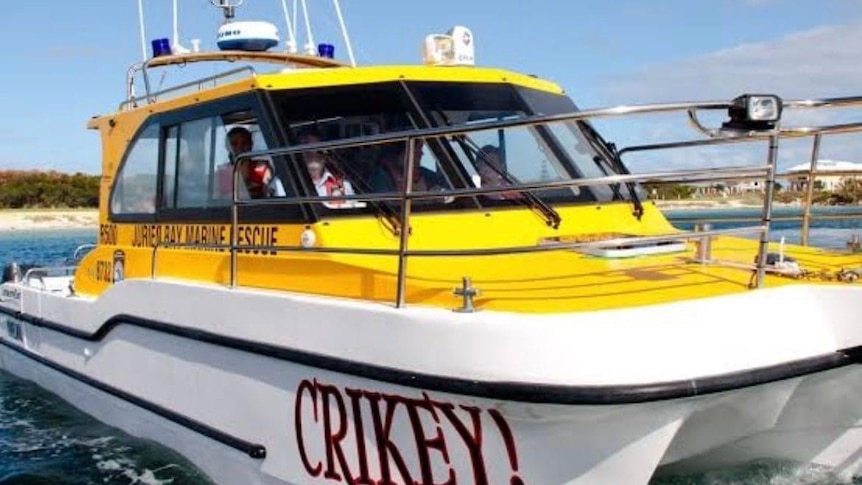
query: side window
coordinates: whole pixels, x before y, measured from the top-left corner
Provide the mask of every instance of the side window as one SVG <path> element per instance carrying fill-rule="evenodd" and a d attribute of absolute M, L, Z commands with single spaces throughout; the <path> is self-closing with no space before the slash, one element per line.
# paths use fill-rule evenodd
<path fill-rule="evenodd" d="M 111 212 L 116 215 L 129 214 L 155 214 L 158 173 L 159 126 L 155 125 L 150 125 L 139 135 L 130 148 L 120 172 L 115 182 L 111 202 Z"/>
<path fill-rule="evenodd" d="M 179 126 L 173 126 L 167 130 L 165 142 L 165 163 L 163 179 L 164 207 L 175 207 L 174 196 L 175 192 L 174 188 L 176 172 L 176 164 L 179 130 Z"/>
<path fill-rule="evenodd" d="M 230 205 L 233 195 L 233 178 L 234 164 L 238 155 L 245 152 L 265 150 L 268 148 L 263 135 L 255 119 L 247 117 L 247 113 L 233 113 L 216 119 L 212 129 L 215 137 L 213 143 L 215 170 L 215 178 L 211 193 L 217 205 Z M 247 159 L 241 161 L 237 171 L 239 175 L 237 191 L 239 199 L 257 199 L 286 196 L 284 185 L 278 176 L 272 157 L 257 157 L 251 160 Z M 242 123 L 233 122 L 241 119 Z"/>
<path fill-rule="evenodd" d="M 234 113 L 188 121 L 172 127 L 168 131 L 165 146 L 164 195 L 164 207 L 173 209 L 224 207 L 230 205 L 232 190 L 234 166 L 234 155 L 254 150 L 266 149 L 266 144 L 258 126 L 247 112 Z M 240 177 L 238 191 L 240 199 L 284 196 L 283 186 L 275 175 L 272 163 L 268 160 L 256 160 L 246 163 L 238 170 Z M 258 177 L 255 169 L 265 173 Z M 242 123 L 233 123 L 241 118 Z"/>
<path fill-rule="evenodd" d="M 212 205 L 208 196 L 213 173 L 212 142 L 214 132 L 212 128 L 214 119 L 206 118 L 185 123 L 170 128 L 166 141 L 164 181 L 165 207 L 172 208 L 207 207 Z"/>

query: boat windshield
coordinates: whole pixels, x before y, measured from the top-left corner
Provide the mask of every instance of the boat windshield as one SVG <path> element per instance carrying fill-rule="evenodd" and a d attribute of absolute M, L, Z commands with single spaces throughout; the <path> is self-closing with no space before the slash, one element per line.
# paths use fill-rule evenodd
<path fill-rule="evenodd" d="M 579 122 L 556 122 L 543 124 L 471 131 L 456 135 L 417 141 L 414 146 L 413 191 L 441 191 L 441 198 L 417 201 L 416 210 L 448 210 L 521 204 L 540 209 L 547 215 L 556 205 L 624 200 L 630 195 L 618 186 L 605 185 L 554 189 L 530 192 L 516 190 L 476 197 L 446 198 L 445 191 L 476 187 L 503 187 L 525 184 L 599 177 L 621 172 L 612 152 L 587 124 Z M 500 83 L 403 82 L 333 88 L 298 93 L 294 90 L 273 93 L 275 107 L 288 144 L 294 145 L 444 126 L 471 128 L 483 123 L 520 119 L 531 116 L 571 112 L 577 109 L 568 97 Z M 403 190 L 407 149 L 405 142 L 392 143 L 303 154 L 300 163 L 295 164 L 300 181 L 310 195 L 331 195 L 394 192 Z M 321 203 L 327 209 L 366 209 L 367 203 Z"/>

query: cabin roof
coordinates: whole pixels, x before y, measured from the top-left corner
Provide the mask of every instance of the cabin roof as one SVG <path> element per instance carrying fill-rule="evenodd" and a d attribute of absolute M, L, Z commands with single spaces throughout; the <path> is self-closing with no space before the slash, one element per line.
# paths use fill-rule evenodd
<path fill-rule="evenodd" d="M 403 65 L 389 65 L 387 66 L 339 67 L 307 67 L 296 69 L 285 69 L 278 72 L 256 75 L 197 91 L 187 92 L 181 95 L 150 103 L 143 101 L 135 108 L 122 111 L 125 113 L 143 110 L 149 113 L 163 112 L 256 90 L 278 90 L 301 89 L 370 84 L 394 81 L 458 82 L 475 83 L 507 83 L 547 92 L 561 94 L 565 91 L 555 83 L 536 77 L 496 68 L 441 66 Z M 93 117 L 88 124 L 88 128 L 97 128 L 106 118 L 114 118 L 122 113 L 115 112 L 107 115 Z"/>
<path fill-rule="evenodd" d="M 296 89 L 329 86 L 358 85 L 402 80 L 407 81 L 467 82 L 480 83 L 510 83 L 534 89 L 555 93 L 564 92 L 558 85 L 545 80 L 511 71 L 493 68 L 421 66 L 411 65 L 395 65 L 393 66 L 378 66 L 328 69 L 302 69 L 274 74 L 259 75 L 255 78 L 260 89 Z"/>

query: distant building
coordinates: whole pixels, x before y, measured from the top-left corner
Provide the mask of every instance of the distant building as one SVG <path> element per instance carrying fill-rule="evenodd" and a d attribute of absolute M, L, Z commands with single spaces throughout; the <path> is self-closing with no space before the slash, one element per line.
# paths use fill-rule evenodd
<path fill-rule="evenodd" d="M 759 180 L 746 180 L 748 181 L 732 182 L 727 185 L 731 188 L 731 194 L 740 194 L 756 192 L 763 192 L 764 188 L 763 182 Z"/>
<path fill-rule="evenodd" d="M 751 193 L 763 192 L 763 184 L 761 181 L 741 180 L 729 180 L 724 183 L 695 184 L 695 197 L 726 197 Z"/>
<path fill-rule="evenodd" d="M 843 161 L 821 159 L 817 161 L 816 170 L 815 181 L 820 182 L 822 190 L 831 191 L 837 190 L 846 179 L 851 178 L 851 179 L 862 178 L 862 163 L 858 163 Z M 787 172 L 791 190 L 801 191 L 807 189 L 808 179 L 808 174 L 810 167 L 810 163 L 805 163 L 788 168 Z M 829 173 L 834 171 L 834 175 Z"/>

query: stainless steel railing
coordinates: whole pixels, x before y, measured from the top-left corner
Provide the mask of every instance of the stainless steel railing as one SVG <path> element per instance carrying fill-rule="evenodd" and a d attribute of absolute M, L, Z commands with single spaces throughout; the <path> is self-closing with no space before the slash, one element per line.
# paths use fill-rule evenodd
<path fill-rule="evenodd" d="M 39 281 L 42 290 L 48 289 L 44 279 L 50 277 L 50 273 L 56 273 L 60 272 L 65 273 L 61 276 L 71 276 L 78 267 L 68 265 L 66 266 L 60 266 L 38 267 L 31 268 L 26 271 L 21 280 L 22 284 L 29 287 L 31 280 L 35 280 Z"/>
<path fill-rule="evenodd" d="M 273 64 L 290 67 L 330 68 L 345 67 L 341 62 L 327 58 L 282 52 L 232 51 L 215 51 L 213 52 L 195 52 L 151 58 L 147 60 L 133 64 L 128 70 L 126 84 L 127 93 L 126 100 L 120 105 L 121 109 L 130 106 L 137 106 L 138 101 L 145 101 L 149 104 L 155 102 L 158 95 L 173 92 L 197 85 L 202 89 L 203 84 L 212 81 L 248 70 L 255 77 L 255 71 L 250 65 L 230 72 L 201 79 L 154 93 L 151 88 L 149 69 L 157 67 L 178 66 L 184 66 L 192 63 L 207 62 L 234 62 L 241 61 Z M 140 97 L 134 96 L 135 76 L 140 73 L 144 83 L 144 95 Z"/>
<path fill-rule="evenodd" d="M 256 70 L 251 66 L 246 66 L 205 77 L 154 92 L 150 92 L 149 79 L 145 76 L 146 92 L 143 96 L 134 96 L 134 74 L 140 71 L 145 74 L 144 63 L 139 63 L 134 65 L 129 69 L 127 85 L 127 99 L 123 101 L 119 104 L 119 111 L 123 111 L 127 109 L 137 107 L 140 101 L 154 102 L 161 96 L 172 93 L 179 94 L 180 92 L 194 88 L 198 91 L 202 90 L 206 87 L 213 87 L 217 86 L 219 81 L 223 81 L 226 79 L 246 73 L 252 77 L 256 76 Z"/>
<path fill-rule="evenodd" d="M 88 243 L 90 244 L 83 244 L 78 246 L 73 252 L 72 261 L 79 261 L 83 257 L 83 253 L 94 249 L 98 247 L 98 244 Z"/>
<path fill-rule="evenodd" d="M 802 206 L 803 210 L 801 234 L 801 244 L 807 247 L 809 237 L 811 220 L 815 217 L 811 212 L 814 196 L 814 185 L 818 175 L 831 176 L 847 175 L 852 176 L 862 176 L 861 172 L 833 171 L 816 170 L 816 166 L 819 159 L 821 141 L 824 134 L 844 133 L 848 127 L 854 127 L 854 132 L 862 131 L 862 123 L 845 124 L 813 128 L 796 128 L 780 131 L 790 137 L 811 136 L 813 140 L 809 168 L 806 179 L 806 189 L 805 200 Z M 619 151 L 620 157 L 629 153 L 717 145 L 743 143 L 767 139 L 761 135 L 754 134 L 746 137 L 720 138 L 712 138 L 708 139 L 634 146 L 624 148 Z M 772 184 L 779 179 L 784 179 L 788 180 L 798 178 L 799 174 L 775 174 Z M 733 177 L 737 180 L 751 180 L 751 177 Z M 823 100 L 823 106 L 835 107 L 835 104 L 828 104 Z M 697 131 L 709 133 L 707 129 L 702 127 Z M 859 98 L 851 98 L 856 106 Z M 808 101 L 807 103 L 822 103 L 820 102 Z M 702 217 L 702 221 L 711 220 Z M 773 200 L 768 200 L 771 205 Z M 807 106 L 804 102 L 801 106 Z M 765 201 L 771 197 L 765 197 Z"/>
<path fill-rule="evenodd" d="M 780 139 L 812 136 L 819 147 L 821 135 L 862 131 L 862 123 L 849 123 L 832 125 L 775 129 L 765 133 L 756 132 L 724 136 L 721 132 L 708 130 L 696 117 L 699 110 L 728 109 L 730 102 L 656 104 L 588 110 L 558 115 L 546 115 L 460 126 L 423 129 L 250 152 L 239 156 L 239 160 L 257 157 L 282 155 L 296 163 L 296 157 L 287 156 L 313 151 L 345 149 L 394 142 L 407 142 L 408 152 L 403 174 L 407 184 L 401 192 L 324 197 L 297 197 L 257 200 L 240 200 L 238 163 L 234 166 L 229 245 L 212 245 L 161 243 L 154 246 L 151 276 L 155 277 L 157 252 L 162 247 L 224 248 L 230 251 L 230 287 L 237 287 L 238 253 L 243 250 L 279 250 L 284 251 L 389 255 L 398 257 L 396 307 L 405 305 L 407 262 L 410 257 L 451 256 L 483 256 L 525 252 L 565 250 L 583 247 L 599 247 L 660 241 L 676 241 L 753 231 L 760 231 L 754 287 L 763 287 L 773 207 L 773 190 L 776 180 L 776 167 Z M 675 233 L 619 240 L 502 248 L 411 251 L 409 247 L 409 231 L 413 200 L 447 197 L 467 197 L 507 192 L 538 192 L 552 189 L 648 181 L 679 180 L 698 182 L 746 178 L 764 178 L 766 186 L 760 224 L 754 228 L 731 229 L 693 233 Z M 626 147 L 618 155 L 641 151 L 760 141 L 768 142 L 767 161 L 761 166 L 612 175 L 600 177 L 495 187 L 457 189 L 443 192 L 413 191 L 410 174 L 413 168 L 413 140 L 462 135 L 486 130 L 522 127 L 559 122 L 587 120 L 597 118 L 674 111 L 685 111 L 698 131 L 711 137 L 707 139 Z M 346 248 L 308 248 L 301 246 L 242 246 L 238 245 L 239 207 L 317 203 L 328 201 L 401 202 L 398 223 L 399 245 L 394 249 Z M 784 102 L 785 109 L 827 107 L 862 107 L 862 97 Z M 811 158 L 816 159 L 816 149 Z"/>

